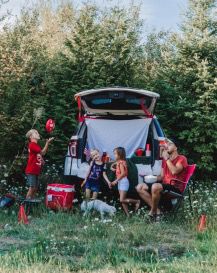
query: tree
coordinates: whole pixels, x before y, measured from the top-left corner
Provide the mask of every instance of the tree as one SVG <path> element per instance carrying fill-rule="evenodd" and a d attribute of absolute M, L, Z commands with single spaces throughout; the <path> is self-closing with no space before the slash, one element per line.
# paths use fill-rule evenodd
<path fill-rule="evenodd" d="M 215 176 L 215 170 L 217 166 L 217 118 L 216 113 L 217 107 L 217 81 L 216 77 L 217 73 L 217 50 L 216 46 L 217 42 L 217 27 L 215 14 L 214 12 L 216 1 L 212 0 L 189 0 L 189 8 L 186 14 L 181 28 L 181 32 L 176 34 L 170 34 L 166 42 L 160 45 L 161 51 L 158 67 L 156 65 L 152 68 L 155 73 L 151 74 L 148 80 L 153 89 L 160 90 L 162 99 L 158 108 L 158 113 L 165 128 L 168 128 L 168 134 L 178 136 L 182 141 L 185 152 L 191 160 L 197 163 L 201 173 L 212 174 Z"/>

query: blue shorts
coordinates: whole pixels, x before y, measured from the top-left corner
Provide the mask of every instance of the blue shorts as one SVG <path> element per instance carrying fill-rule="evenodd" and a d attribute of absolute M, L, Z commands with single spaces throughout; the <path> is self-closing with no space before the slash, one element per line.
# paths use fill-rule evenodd
<path fill-rule="evenodd" d="M 27 183 L 29 187 L 38 188 L 39 184 L 39 180 L 37 175 L 27 174 L 26 175 L 27 179 Z"/>
<path fill-rule="evenodd" d="M 100 187 L 99 186 L 99 181 L 87 180 L 86 183 L 86 189 L 88 189 L 92 191 L 93 192 L 97 192 L 98 194 L 99 190 Z"/>
<path fill-rule="evenodd" d="M 127 177 L 125 177 L 121 179 L 118 181 L 118 190 L 121 191 L 126 191 L 126 193 L 129 189 L 129 181 Z"/>

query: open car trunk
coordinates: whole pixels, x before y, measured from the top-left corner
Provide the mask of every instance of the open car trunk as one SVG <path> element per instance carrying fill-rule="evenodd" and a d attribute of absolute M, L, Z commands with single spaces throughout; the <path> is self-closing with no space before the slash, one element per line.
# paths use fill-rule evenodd
<path fill-rule="evenodd" d="M 153 114 L 156 103 L 157 98 L 159 98 L 159 94 L 149 91 L 137 89 L 127 88 L 113 87 L 115 88 L 106 88 L 89 90 L 80 92 L 75 95 L 75 98 L 82 107 L 86 115 L 124 115 L 131 116 L 135 115 L 150 116 Z"/>
<path fill-rule="evenodd" d="M 164 135 L 163 134 L 154 115 L 154 111 L 159 94 L 144 90 L 128 88 L 114 87 L 108 88 L 96 89 L 79 92 L 75 95 L 75 99 L 78 103 L 79 115 L 79 123 L 77 132 L 70 140 L 68 151 L 65 162 L 64 174 L 73 176 L 83 178 L 89 167 L 88 163 L 90 150 L 95 148 L 102 152 L 106 152 L 112 160 L 113 158 L 113 151 L 115 147 L 121 146 L 125 148 L 126 152 L 126 156 L 132 160 L 134 164 L 145 164 L 153 165 L 158 156 L 158 136 Z M 144 152 L 142 157 L 135 156 L 135 151 L 139 148 L 146 149 L 146 143 L 150 148 L 152 156 L 146 157 Z"/>

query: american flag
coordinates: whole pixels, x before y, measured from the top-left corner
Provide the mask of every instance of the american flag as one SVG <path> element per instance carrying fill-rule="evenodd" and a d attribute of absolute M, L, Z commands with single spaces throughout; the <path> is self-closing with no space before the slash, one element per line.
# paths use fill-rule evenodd
<path fill-rule="evenodd" d="M 90 150 L 88 144 L 87 142 L 84 150 L 84 154 L 86 155 L 86 160 L 89 161 L 90 159 Z"/>

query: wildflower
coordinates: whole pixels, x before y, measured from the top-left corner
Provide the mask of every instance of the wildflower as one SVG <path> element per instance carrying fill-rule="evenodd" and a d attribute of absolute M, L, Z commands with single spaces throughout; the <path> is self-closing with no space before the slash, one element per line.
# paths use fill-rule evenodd
<path fill-rule="evenodd" d="M 111 223 L 112 221 L 112 219 L 105 219 L 101 221 L 101 222 L 105 224 L 106 223 Z"/>
<path fill-rule="evenodd" d="M 121 231 L 124 232 L 125 231 L 124 227 L 120 224 L 118 225 Z"/>

